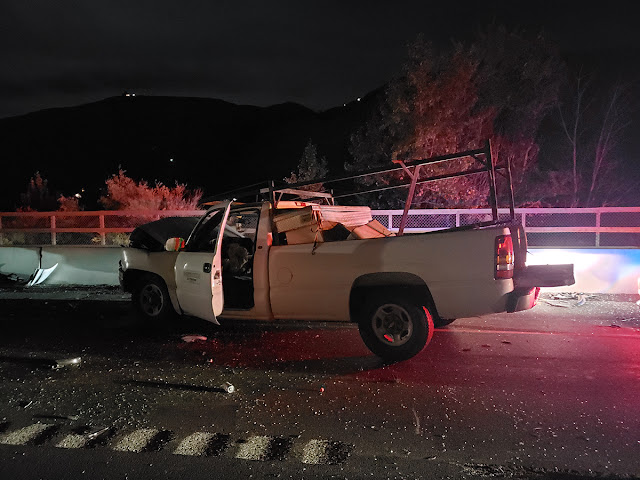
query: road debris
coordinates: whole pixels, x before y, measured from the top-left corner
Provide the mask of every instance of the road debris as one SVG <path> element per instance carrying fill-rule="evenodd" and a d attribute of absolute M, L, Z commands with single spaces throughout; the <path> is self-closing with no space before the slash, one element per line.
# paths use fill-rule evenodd
<path fill-rule="evenodd" d="M 202 342 L 207 341 L 207 337 L 202 335 L 190 334 L 188 335 L 184 335 L 181 337 L 184 342 L 191 343 L 195 342 L 202 341 Z"/>
<path fill-rule="evenodd" d="M 81 357 L 71 357 L 73 358 L 59 359 L 55 360 L 53 365 L 52 366 L 53 369 L 58 369 L 69 366 L 79 366 L 81 363 Z"/>
<path fill-rule="evenodd" d="M 541 298 L 538 300 L 553 306 L 567 308 L 584 306 L 589 298 L 596 298 L 596 296 L 591 294 L 567 292 L 569 293 L 560 293 L 554 294 L 546 298 Z"/>
<path fill-rule="evenodd" d="M 40 267 L 36 269 L 25 286 L 28 287 L 34 286 L 42 283 L 51 275 L 58 265 L 58 262 L 54 266 L 46 269 Z"/>
<path fill-rule="evenodd" d="M 61 420 L 67 420 L 76 421 L 80 419 L 80 415 L 65 415 L 45 414 L 34 414 L 33 417 L 36 418 L 50 419 Z"/>
<path fill-rule="evenodd" d="M 87 433 L 86 436 L 89 440 L 95 440 L 110 433 L 111 429 L 111 427 L 106 427 Z"/>
<path fill-rule="evenodd" d="M 15 274 L 14 273 L 6 274 L 0 273 L 0 285 L 15 285 L 21 282 L 20 278 Z"/>
<path fill-rule="evenodd" d="M 226 382 L 222 384 L 221 387 L 226 393 L 233 393 L 235 390 L 235 386 L 228 382 Z"/>
<path fill-rule="evenodd" d="M 558 307 L 569 308 L 572 306 L 566 301 L 562 300 L 558 301 L 545 299 L 539 299 L 539 300 L 552 306 Z"/>

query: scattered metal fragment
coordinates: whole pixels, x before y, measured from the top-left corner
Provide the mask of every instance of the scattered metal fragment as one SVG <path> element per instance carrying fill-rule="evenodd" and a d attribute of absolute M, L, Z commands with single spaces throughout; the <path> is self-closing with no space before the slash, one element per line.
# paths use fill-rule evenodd
<path fill-rule="evenodd" d="M 57 369 L 62 368 L 68 366 L 77 366 L 81 364 L 81 357 L 71 357 L 73 358 L 59 359 L 55 360 L 55 361 L 52 367 L 53 369 Z"/>
<path fill-rule="evenodd" d="M 226 393 L 233 393 L 235 390 L 235 386 L 228 382 L 226 382 L 222 384 L 221 387 Z"/>
<path fill-rule="evenodd" d="M 207 341 L 207 336 L 197 335 L 193 334 L 195 335 L 184 335 L 181 337 L 184 342 L 190 343 L 198 341 Z"/>
<path fill-rule="evenodd" d="M 111 427 L 104 427 L 104 428 L 90 432 L 86 434 L 87 439 L 91 441 L 95 440 L 111 432 Z"/>
<path fill-rule="evenodd" d="M 36 418 L 56 419 L 59 420 L 67 420 L 76 421 L 80 419 L 80 415 L 65 415 L 45 414 L 34 414 L 33 417 Z"/>
<path fill-rule="evenodd" d="M 554 301 L 555 300 L 539 299 L 543 302 L 556 307 L 570 308 L 570 304 L 564 300 Z"/>
<path fill-rule="evenodd" d="M 42 283 L 51 275 L 58 265 L 57 262 L 54 266 L 47 269 L 37 268 L 36 269 L 25 286 L 30 287 Z"/>

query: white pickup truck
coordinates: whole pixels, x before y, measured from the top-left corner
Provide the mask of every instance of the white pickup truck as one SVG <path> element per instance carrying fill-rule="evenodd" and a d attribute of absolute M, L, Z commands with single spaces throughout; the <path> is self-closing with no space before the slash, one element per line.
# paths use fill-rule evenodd
<path fill-rule="evenodd" d="M 435 326 L 443 326 L 458 318 L 529 309 L 534 306 L 541 286 L 559 286 L 573 283 L 573 265 L 526 266 L 526 238 L 521 227 L 513 223 L 492 222 L 418 234 L 394 235 L 367 219 L 368 208 L 326 207 L 304 202 L 276 202 L 238 203 L 227 201 L 212 206 L 197 222 L 185 241 L 177 236 L 168 239 L 163 248 L 126 248 L 120 263 L 120 280 L 123 289 L 132 293 L 133 302 L 140 314 L 151 319 L 162 320 L 177 313 L 189 315 L 217 323 L 217 318 L 261 320 L 340 321 L 357 323 L 364 343 L 378 356 L 393 361 L 408 359 L 420 352 L 430 341 Z M 374 226 L 374 234 L 354 234 L 358 224 Z"/>

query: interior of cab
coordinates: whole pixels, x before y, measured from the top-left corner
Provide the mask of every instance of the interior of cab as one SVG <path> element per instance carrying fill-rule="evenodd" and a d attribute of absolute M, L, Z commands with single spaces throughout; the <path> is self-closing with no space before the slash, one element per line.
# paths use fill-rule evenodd
<path fill-rule="evenodd" d="M 225 309 L 249 309 L 254 306 L 253 285 L 253 259 L 255 252 L 257 227 L 260 214 L 260 209 L 256 207 L 230 211 L 222 241 L 221 251 L 222 261 L 222 274 Z"/>

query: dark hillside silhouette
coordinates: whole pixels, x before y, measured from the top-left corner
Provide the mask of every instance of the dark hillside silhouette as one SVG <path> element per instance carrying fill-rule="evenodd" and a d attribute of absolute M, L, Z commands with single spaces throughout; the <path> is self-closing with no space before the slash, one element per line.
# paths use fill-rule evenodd
<path fill-rule="evenodd" d="M 37 171 L 48 180 L 50 189 L 58 193 L 72 195 L 84 188 L 84 202 L 87 209 L 97 208 L 97 199 L 106 179 L 122 168 L 134 179 L 144 179 L 152 183 L 157 180 L 171 186 L 178 182 L 187 184 L 189 188 L 201 188 L 206 196 L 270 179 L 280 181 L 295 168 L 309 139 L 318 145 L 318 152 L 328 159 L 331 173 L 339 173 L 348 157 L 349 136 L 365 119 L 375 92 L 363 100 L 323 112 L 315 112 L 300 105 L 288 103 L 267 107 L 237 105 L 220 100 L 200 98 L 137 96 L 133 97 L 112 97 L 98 102 L 74 107 L 44 110 L 22 116 L 0 119 L 0 140 L 2 160 L 0 211 L 14 210 L 30 178 Z"/>

